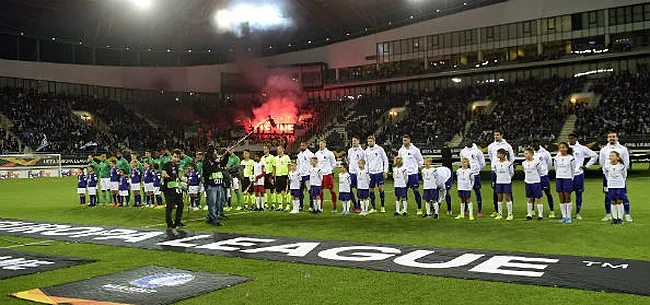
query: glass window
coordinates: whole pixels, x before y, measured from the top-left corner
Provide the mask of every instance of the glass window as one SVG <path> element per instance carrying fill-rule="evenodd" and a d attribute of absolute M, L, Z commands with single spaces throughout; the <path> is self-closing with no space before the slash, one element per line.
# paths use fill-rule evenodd
<path fill-rule="evenodd" d="M 472 45 L 476 43 L 475 41 L 476 29 L 472 30 L 465 31 L 465 45 Z"/>
<path fill-rule="evenodd" d="M 431 35 L 433 36 L 429 36 L 429 44 L 433 50 L 439 48 L 439 35 Z"/>
<path fill-rule="evenodd" d="M 644 9 L 644 20 L 649 21 L 650 21 L 650 4 L 645 4 Z"/>
<path fill-rule="evenodd" d="M 588 15 L 588 26 L 589 28 L 593 28 L 598 26 L 598 16 L 596 12 L 589 12 Z"/>
<path fill-rule="evenodd" d="M 416 52 L 420 51 L 420 49 L 421 41 L 423 40 L 422 37 L 418 37 L 413 40 L 413 51 Z"/>
<path fill-rule="evenodd" d="M 452 43 L 451 44 L 452 40 L 451 33 L 445 33 L 447 34 L 443 34 L 443 46 L 444 48 L 448 48 L 451 47 Z"/>
<path fill-rule="evenodd" d="M 624 7 L 625 15 L 625 23 L 631 23 L 633 18 L 633 13 L 632 11 L 633 7 L 631 6 L 626 6 L 628 7 Z"/>
<path fill-rule="evenodd" d="M 617 11 L 616 12 L 615 16 L 616 16 L 614 25 L 615 24 L 616 25 L 627 23 L 625 21 L 625 8 L 619 8 L 615 10 Z"/>
<path fill-rule="evenodd" d="M 529 21 L 527 21 L 522 23 L 522 37 L 530 37 L 532 33 L 531 22 Z"/>
<path fill-rule="evenodd" d="M 564 32 L 570 32 L 572 29 L 572 22 L 571 15 L 565 15 L 561 17 L 562 23 L 562 27 L 561 31 Z"/>
<path fill-rule="evenodd" d="M 402 41 L 402 49 L 403 53 L 410 54 L 413 52 L 413 39 L 405 39 L 403 40 Z"/>
<path fill-rule="evenodd" d="M 637 5 L 633 7 L 633 14 L 632 21 L 635 22 L 639 22 L 643 21 L 644 16 L 643 15 L 643 9 L 644 9 L 643 5 Z"/>
<path fill-rule="evenodd" d="M 597 21 L 598 27 L 604 27 L 605 23 L 604 10 L 600 10 L 598 11 L 597 12 Z"/>
<path fill-rule="evenodd" d="M 459 44 L 460 46 L 464 46 L 467 45 L 466 38 L 466 31 L 463 31 L 459 32 Z"/>
<path fill-rule="evenodd" d="M 537 21 L 535 20 L 534 20 L 530 21 L 531 36 L 535 36 L 539 34 L 537 30 Z"/>
<path fill-rule="evenodd" d="M 393 46 L 393 55 L 400 55 L 402 52 L 400 41 L 394 41 L 392 42 Z"/>
<path fill-rule="evenodd" d="M 486 29 L 485 27 L 487 41 L 491 41 L 495 40 L 495 38 L 494 27 L 487 27 Z"/>
<path fill-rule="evenodd" d="M 499 40 L 504 40 L 508 39 L 508 25 L 502 25 L 500 26 L 499 35 Z"/>
<path fill-rule="evenodd" d="M 452 34 L 452 47 L 458 47 L 459 45 L 460 37 L 459 32 L 455 32 L 453 33 Z"/>
<path fill-rule="evenodd" d="M 517 23 L 512 23 L 508 25 L 509 34 L 509 38 L 511 39 L 515 39 L 520 37 L 522 36 L 518 36 L 517 31 Z"/>

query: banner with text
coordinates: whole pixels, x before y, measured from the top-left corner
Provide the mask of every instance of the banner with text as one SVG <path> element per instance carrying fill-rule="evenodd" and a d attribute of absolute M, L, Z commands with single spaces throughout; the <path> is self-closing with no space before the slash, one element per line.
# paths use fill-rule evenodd
<path fill-rule="evenodd" d="M 87 263 L 94 262 L 94 260 L 69 257 L 60 256 L 38 253 L 15 251 L 7 249 L 0 249 L 0 279 L 12 278 L 12 277 L 42 272 L 79 265 Z"/>
<path fill-rule="evenodd" d="M 377 244 L 361 242 L 318 240 L 271 236 L 192 232 L 103 226 L 38 222 L 0 219 L 0 234 L 21 237 L 49 239 L 107 245 L 232 257 L 304 263 L 309 264 L 409 273 L 458 278 L 505 282 L 612 292 L 618 292 L 650 296 L 650 262 L 615 258 L 603 258 L 480 250 L 475 250 L 405 245 Z"/>
<path fill-rule="evenodd" d="M 10 294 L 21 299 L 48 304 L 103 304 L 107 305 L 132 304 L 149 305 L 168 304 L 242 283 L 252 279 L 234 275 L 195 271 L 157 266 L 148 266 L 132 270 L 96 277 L 75 282 L 24 291 Z"/>

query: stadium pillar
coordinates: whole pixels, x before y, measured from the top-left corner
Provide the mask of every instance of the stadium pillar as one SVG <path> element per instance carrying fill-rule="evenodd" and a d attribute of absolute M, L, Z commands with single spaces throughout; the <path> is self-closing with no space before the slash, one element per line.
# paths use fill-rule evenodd
<path fill-rule="evenodd" d="M 335 71 L 335 77 L 336 81 L 339 81 L 340 77 L 339 69 L 338 67 Z"/>

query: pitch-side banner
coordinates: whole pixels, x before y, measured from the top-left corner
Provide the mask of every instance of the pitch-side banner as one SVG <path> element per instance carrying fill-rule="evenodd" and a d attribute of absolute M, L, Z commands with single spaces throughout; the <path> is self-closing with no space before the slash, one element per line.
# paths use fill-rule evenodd
<path fill-rule="evenodd" d="M 95 260 L 68 257 L 45 254 L 17 251 L 6 249 L 0 249 L 0 279 L 12 278 L 12 277 L 42 272 L 79 265 L 91 262 Z"/>
<path fill-rule="evenodd" d="M 85 304 L 124 305 L 128 304 L 151 305 L 169 304 L 251 280 L 250 278 L 234 275 L 194 271 L 158 266 L 148 266 L 132 270 L 87 279 L 80 281 L 14 293 L 10 294 L 18 298 L 48 304 Z"/>
<path fill-rule="evenodd" d="M 0 219 L 0 234 L 23 237 L 49 239 L 107 245 L 183 252 L 210 255 L 291 262 L 310 264 L 419 274 L 436 276 L 527 284 L 610 292 L 618 292 L 650 296 L 650 262 L 646 261 L 610 258 L 587 257 L 446 248 L 406 245 L 378 244 L 358 242 L 303 239 L 272 236 L 263 236 L 217 233 L 190 232 L 103 226 L 36 222 Z"/>

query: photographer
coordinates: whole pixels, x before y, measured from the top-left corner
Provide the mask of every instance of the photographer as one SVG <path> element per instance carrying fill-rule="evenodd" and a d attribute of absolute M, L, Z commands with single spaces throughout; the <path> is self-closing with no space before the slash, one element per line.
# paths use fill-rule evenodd
<path fill-rule="evenodd" d="M 226 200 L 225 193 L 226 180 L 228 174 L 224 166 L 221 165 L 223 158 L 218 157 L 214 147 L 210 146 L 207 151 L 205 160 L 203 164 L 203 182 L 206 188 L 207 198 L 208 213 L 206 217 L 206 223 L 216 226 L 221 226 L 218 215 L 223 215 L 223 206 Z"/>

